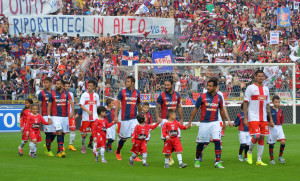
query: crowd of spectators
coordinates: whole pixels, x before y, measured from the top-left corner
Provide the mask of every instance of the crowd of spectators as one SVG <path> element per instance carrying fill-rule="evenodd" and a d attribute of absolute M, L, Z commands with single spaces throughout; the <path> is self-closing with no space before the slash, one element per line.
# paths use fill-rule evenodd
<path fill-rule="evenodd" d="M 12 35 L 8 33 L 9 26 L 7 16 L 3 15 L 0 21 L 0 28 L 2 32 L 0 39 L 0 100 L 23 99 L 29 96 L 33 96 L 42 89 L 42 82 L 45 77 L 51 76 L 54 82 L 60 78 L 71 83 L 71 91 L 78 96 L 85 90 L 86 80 L 95 79 L 98 83 L 96 91 L 101 95 L 114 97 L 120 88 L 124 86 L 124 78 L 128 73 L 130 68 L 121 66 L 123 50 L 139 52 L 139 62 L 144 63 L 152 63 L 152 52 L 173 49 L 174 63 L 214 63 L 219 62 L 242 63 L 296 63 L 296 71 L 300 72 L 298 61 L 300 61 L 300 51 L 298 43 L 300 36 L 300 17 L 299 7 L 291 0 L 271 0 L 267 1 L 255 0 L 157 0 L 150 1 L 128 0 L 105 1 L 97 0 L 62 0 L 64 8 L 59 13 L 66 15 L 75 15 L 124 16 L 136 16 L 164 18 L 171 18 L 175 20 L 174 37 L 170 39 L 164 38 L 158 38 L 154 39 L 119 35 L 113 36 L 102 34 L 98 37 L 70 37 L 66 33 L 62 35 L 16 34 Z M 206 79 L 214 75 L 220 78 L 220 90 L 228 93 L 228 97 L 240 97 L 248 84 L 252 83 L 253 70 L 240 70 L 223 67 L 214 72 L 206 68 L 192 67 L 175 67 L 172 73 L 157 74 L 146 72 L 140 74 L 139 84 L 142 92 L 153 94 L 163 90 L 162 83 L 166 78 L 173 77 L 176 83 L 178 91 L 185 93 L 202 92 L 205 87 Z M 292 78 L 290 69 L 284 69 L 276 82 L 275 91 L 291 91 Z M 277 26 L 277 7 L 291 7 L 291 26 L 285 28 Z M 276 31 L 280 33 L 280 41 L 278 45 L 270 44 L 270 31 Z M 143 2 L 151 12 L 138 15 L 134 13 Z M 297 88 L 300 89 L 300 80 L 297 73 Z"/>

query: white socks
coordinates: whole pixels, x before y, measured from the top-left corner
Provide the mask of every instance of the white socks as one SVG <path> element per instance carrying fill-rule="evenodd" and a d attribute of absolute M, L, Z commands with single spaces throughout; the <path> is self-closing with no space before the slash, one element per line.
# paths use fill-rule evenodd
<path fill-rule="evenodd" d="M 263 155 L 264 145 L 259 145 L 258 143 L 257 148 L 257 162 L 261 161 L 262 153 Z"/>
<path fill-rule="evenodd" d="M 34 142 L 29 142 L 30 152 L 32 153 L 36 153 L 36 144 L 32 143 Z"/>
<path fill-rule="evenodd" d="M 254 142 L 253 144 L 251 140 L 248 152 L 250 154 L 252 154 L 252 152 L 256 145 L 256 142 L 254 145 Z"/>
<path fill-rule="evenodd" d="M 177 154 L 177 158 L 180 165 L 182 162 L 182 154 Z"/>
<path fill-rule="evenodd" d="M 169 158 L 165 158 L 165 164 L 169 165 Z"/>
<path fill-rule="evenodd" d="M 133 160 L 134 160 L 137 156 L 134 152 L 131 157 L 129 158 Z"/>
<path fill-rule="evenodd" d="M 75 138 L 75 131 L 71 131 L 70 134 L 70 140 L 69 144 L 72 145 L 73 145 Z"/>
<path fill-rule="evenodd" d="M 100 149 L 100 153 L 102 161 L 105 160 L 104 155 L 105 152 L 105 148 L 101 147 Z"/>
<path fill-rule="evenodd" d="M 26 142 L 22 140 L 21 143 L 20 147 L 23 148 L 27 142 Z"/>
<path fill-rule="evenodd" d="M 146 163 L 147 155 L 147 153 L 143 153 L 143 159 L 142 160 L 144 165 Z"/>
<path fill-rule="evenodd" d="M 97 150 L 97 141 L 93 141 L 93 152 L 96 152 Z M 100 150 L 101 150 L 101 149 L 100 148 Z"/>

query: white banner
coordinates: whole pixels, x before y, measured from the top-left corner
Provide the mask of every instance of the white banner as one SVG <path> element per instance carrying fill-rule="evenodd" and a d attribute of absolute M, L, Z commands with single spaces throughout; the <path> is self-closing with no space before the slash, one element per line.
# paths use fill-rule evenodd
<path fill-rule="evenodd" d="M 270 44 L 279 44 L 279 33 L 277 32 L 272 32 L 271 30 L 270 35 Z"/>
<path fill-rule="evenodd" d="M 104 16 L 106 17 L 98 16 L 67 16 L 63 15 L 61 16 L 57 15 L 49 16 L 46 15 L 42 16 L 14 16 L 9 17 L 9 31 L 11 35 L 22 33 L 29 34 L 34 33 L 38 34 L 48 32 L 52 34 L 60 34 L 67 33 L 68 36 L 72 36 L 74 37 L 78 34 L 81 36 L 99 36 L 102 32 L 105 37 L 108 33 L 112 36 L 119 34 L 130 36 L 136 36 L 143 37 L 145 32 L 150 32 L 147 37 L 151 38 L 164 37 L 173 37 L 174 33 L 174 19 L 166 18 L 135 17 L 129 16 Z"/>
<path fill-rule="evenodd" d="M 4 14 L 6 16 L 11 17 L 9 16 L 28 15 L 45 15 L 47 14 L 56 12 L 62 7 L 61 0 L 0 0 L 0 14 Z"/>
<path fill-rule="evenodd" d="M 272 67 L 268 67 L 264 68 L 264 72 L 267 78 L 266 80 L 265 78 L 264 85 L 270 88 L 272 88 L 275 84 L 275 82 L 282 73 L 281 68 L 280 70 L 279 66 L 270 66 Z"/>

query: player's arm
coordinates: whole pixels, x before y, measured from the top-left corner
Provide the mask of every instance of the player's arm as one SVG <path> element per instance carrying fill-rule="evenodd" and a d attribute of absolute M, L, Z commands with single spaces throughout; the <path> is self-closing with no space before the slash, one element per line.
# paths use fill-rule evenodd
<path fill-rule="evenodd" d="M 244 122 L 245 126 L 249 127 L 248 126 L 248 108 L 249 102 L 247 101 L 245 101 L 243 105 L 244 118 Z"/>
<path fill-rule="evenodd" d="M 72 111 L 69 116 L 69 118 L 70 118 L 74 117 L 75 113 L 75 107 L 74 102 L 71 97 L 69 93 L 70 98 L 69 96 L 70 99 L 69 100 L 72 110 Z"/>
<path fill-rule="evenodd" d="M 142 112 L 141 103 L 140 94 L 139 92 L 137 99 L 137 103 L 138 113 L 141 113 Z"/>
<path fill-rule="evenodd" d="M 137 132 L 138 126 L 136 126 L 133 132 L 132 137 L 132 141 L 131 139 L 132 144 L 134 144 L 136 139 L 137 135 L 136 136 Z"/>
<path fill-rule="evenodd" d="M 24 129 L 24 124 L 23 117 L 21 117 L 20 120 L 21 133 L 23 133 Z"/>
<path fill-rule="evenodd" d="M 228 124 L 231 128 L 233 125 L 233 123 L 231 121 L 226 107 L 224 105 L 223 109 L 224 107 L 225 118 L 227 119 L 228 123 Z"/>
<path fill-rule="evenodd" d="M 240 123 L 240 119 L 239 115 L 240 115 L 239 112 L 233 124 L 233 126 L 237 127 L 237 125 L 238 127 Z"/>
<path fill-rule="evenodd" d="M 183 125 L 183 110 L 180 102 L 177 107 L 180 118 L 180 124 Z"/>
<path fill-rule="evenodd" d="M 38 99 L 39 103 L 38 101 L 39 105 L 40 111 L 39 111 L 42 116 L 42 101 L 43 97 L 42 99 L 42 95 L 41 91 L 38 95 Z"/>
<path fill-rule="evenodd" d="M 189 122 L 187 126 L 187 128 L 190 128 L 191 127 L 191 123 L 196 115 L 198 111 L 198 110 L 200 107 L 202 103 L 202 98 L 200 95 L 197 100 L 194 108 L 191 114 L 191 116 Z"/>
<path fill-rule="evenodd" d="M 162 134 L 165 139 L 168 140 L 170 139 L 169 135 L 167 134 L 167 130 L 166 125 L 168 124 L 164 124 L 162 128 Z"/>
<path fill-rule="evenodd" d="M 162 118 L 161 120 L 160 115 L 159 113 L 161 112 L 161 104 L 157 103 L 156 104 L 155 111 L 157 122 L 160 122 L 158 121 L 162 122 Z"/>
<path fill-rule="evenodd" d="M 188 127 L 183 125 L 179 123 L 178 122 L 178 127 L 182 130 L 186 130 L 187 128 Z"/>
<path fill-rule="evenodd" d="M 284 113 L 283 111 L 280 119 L 281 124 L 284 124 Z"/>
<path fill-rule="evenodd" d="M 91 132 L 92 130 L 92 135 L 95 139 L 96 137 L 97 131 L 96 127 L 97 128 L 99 121 L 98 123 L 98 119 L 97 118 L 94 122 L 94 124 L 92 126 Z"/>
<path fill-rule="evenodd" d="M 220 110 L 220 114 L 222 119 L 223 125 L 223 129 L 222 127 L 223 131 L 224 131 L 226 127 L 225 116 L 225 112 L 224 107 L 221 107 Z"/>
<path fill-rule="evenodd" d="M 270 104 L 267 104 L 267 115 L 269 116 L 270 122 L 270 126 L 273 127 L 274 127 L 274 124 L 271 112 L 271 109 Z"/>
<path fill-rule="evenodd" d="M 50 118 L 51 113 L 52 101 L 52 94 L 49 99 L 48 105 L 47 108 L 48 122 L 51 121 L 52 123 L 52 120 Z"/>
<path fill-rule="evenodd" d="M 46 122 L 42 116 L 40 114 L 39 116 L 40 122 L 45 125 L 51 125 L 52 124 L 52 120 L 51 120 L 47 122 Z"/>
<path fill-rule="evenodd" d="M 157 123 L 151 126 L 149 124 L 150 129 L 153 130 L 161 123 L 159 122 L 157 122 Z"/>
<path fill-rule="evenodd" d="M 114 119 L 114 123 L 118 123 L 118 112 L 120 107 L 121 101 L 122 100 L 117 100 L 117 102 L 115 106 Z"/>

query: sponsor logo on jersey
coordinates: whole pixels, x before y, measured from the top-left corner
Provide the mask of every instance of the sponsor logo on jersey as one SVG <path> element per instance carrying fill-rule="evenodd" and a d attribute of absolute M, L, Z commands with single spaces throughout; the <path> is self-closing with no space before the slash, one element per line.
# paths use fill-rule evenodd
<path fill-rule="evenodd" d="M 265 98 L 268 96 L 260 95 L 259 94 L 258 99 L 259 101 L 263 101 L 267 99 Z"/>
<path fill-rule="evenodd" d="M 211 107 L 218 106 L 218 104 L 214 103 L 205 103 L 206 107 Z"/>
<path fill-rule="evenodd" d="M 166 102 L 167 105 L 170 105 L 177 104 L 177 101 L 174 101 L 170 102 Z"/>
<path fill-rule="evenodd" d="M 125 100 L 136 101 L 137 99 L 137 97 L 125 97 Z"/>

